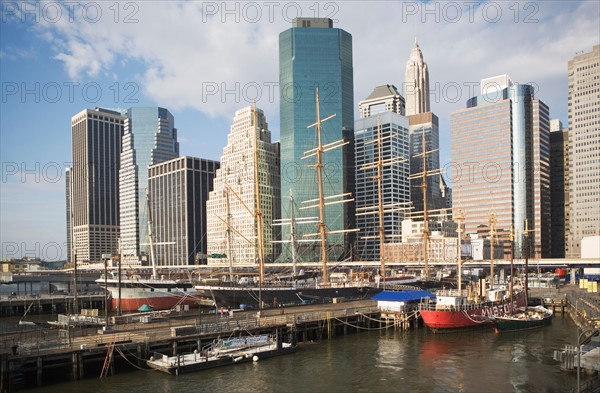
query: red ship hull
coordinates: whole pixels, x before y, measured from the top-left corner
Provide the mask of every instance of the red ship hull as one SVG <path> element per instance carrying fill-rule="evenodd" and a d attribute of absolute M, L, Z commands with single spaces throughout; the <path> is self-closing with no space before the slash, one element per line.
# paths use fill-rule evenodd
<path fill-rule="evenodd" d="M 181 297 L 172 297 L 162 296 L 164 297 L 142 298 L 121 298 L 121 310 L 125 312 L 137 311 L 141 307 L 144 305 L 150 306 L 155 310 L 167 310 L 175 308 L 179 304 L 183 310 L 185 304 L 191 308 L 198 307 L 199 303 L 199 300 L 195 298 L 190 298 L 182 300 Z M 114 311 L 118 308 L 118 299 L 112 298 L 111 304 Z"/>
<path fill-rule="evenodd" d="M 509 301 L 486 302 L 475 305 L 470 305 L 450 310 L 422 309 L 420 311 L 421 316 L 425 325 L 434 331 L 439 332 L 445 331 L 447 332 L 471 329 L 482 327 L 493 326 L 493 321 L 491 317 L 510 314 L 511 310 L 525 305 L 525 294 L 521 293 L 514 298 L 512 308 Z"/>

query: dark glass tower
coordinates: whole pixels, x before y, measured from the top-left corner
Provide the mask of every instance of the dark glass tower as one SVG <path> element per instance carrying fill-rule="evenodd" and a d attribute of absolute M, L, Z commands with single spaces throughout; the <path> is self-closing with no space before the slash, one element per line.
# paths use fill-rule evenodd
<path fill-rule="evenodd" d="M 281 181 L 282 219 L 289 219 L 291 210 L 289 196 L 291 191 L 297 207 L 301 207 L 302 202 L 318 198 L 314 156 L 305 160 L 301 159 L 305 152 L 315 148 L 317 141 L 315 128 L 306 128 L 316 121 L 315 89 L 319 87 L 321 119 L 336 114 L 322 125 L 322 145 L 344 138 L 352 140 L 353 120 L 353 89 L 352 36 L 344 30 L 333 27 L 333 22 L 329 19 L 298 18 L 293 20 L 293 27 L 281 33 L 279 37 L 280 107 L 281 131 Z M 350 159 L 353 147 L 347 145 L 342 149 L 334 149 L 323 154 L 323 184 L 325 197 L 350 192 L 353 184 L 354 169 Z M 353 208 L 345 204 L 333 204 L 325 207 L 325 223 L 329 232 L 348 229 Z M 319 243 L 305 242 L 304 234 L 317 233 L 316 226 L 304 225 L 296 228 L 300 260 L 317 260 L 320 252 Z M 349 248 L 349 236 L 341 233 L 329 233 L 328 237 L 329 259 L 336 260 L 343 256 Z M 317 208 L 302 210 L 295 208 L 295 217 L 314 217 L 318 215 Z M 291 258 L 291 249 L 284 244 L 281 259 L 285 261 Z M 282 240 L 290 240 L 290 226 L 282 226 Z"/>

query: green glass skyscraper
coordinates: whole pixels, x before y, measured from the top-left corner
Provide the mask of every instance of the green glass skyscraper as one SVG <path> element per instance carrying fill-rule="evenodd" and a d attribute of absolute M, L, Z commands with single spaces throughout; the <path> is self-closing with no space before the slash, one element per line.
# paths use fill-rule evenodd
<path fill-rule="evenodd" d="M 354 122 L 353 109 L 352 35 L 342 29 L 334 28 L 332 19 L 295 18 L 292 27 L 279 35 L 279 52 L 281 143 L 281 171 L 282 219 L 289 219 L 291 214 L 290 193 L 294 197 L 294 217 L 315 217 L 319 214 L 317 208 L 301 210 L 302 202 L 318 199 L 314 156 L 304 160 L 301 159 L 306 152 L 317 147 L 316 127 L 306 128 L 316 121 L 316 110 L 315 89 L 319 89 L 321 119 L 336 114 L 333 118 L 322 124 L 322 144 L 326 145 L 343 138 L 351 141 Z M 323 176 L 324 196 L 328 197 L 352 191 L 354 174 L 352 143 L 342 148 L 323 153 Z M 336 260 L 344 256 L 349 249 L 351 239 L 347 233 L 331 233 L 352 227 L 353 207 L 348 204 L 330 204 L 325 207 L 325 222 L 327 229 L 328 256 L 330 260 Z M 316 233 L 316 223 L 303 225 L 299 224 L 295 227 L 299 260 L 318 260 L 320 252 L 318 237 L 309 235 Z M 281 260 L 291 260 L 291 248 L 289 243 L 284 245 Z M 282 230 L 282 241 L 290 240 L 290 225 L 283 225 Z"/>

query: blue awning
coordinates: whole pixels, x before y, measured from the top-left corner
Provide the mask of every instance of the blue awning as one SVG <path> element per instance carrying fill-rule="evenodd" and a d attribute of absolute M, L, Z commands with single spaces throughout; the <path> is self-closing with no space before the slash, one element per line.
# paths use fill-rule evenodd
<path fill-rule="evenodd" d="M 372 300 L 385 301 L 401 301 L 406 302 L 419 300 L 423 298 L 435 298 L 435 295 L 433 293 L 423 290 L 406 290 L 402 291 L 383 291 L 376 295 L 371 298 Z"/>

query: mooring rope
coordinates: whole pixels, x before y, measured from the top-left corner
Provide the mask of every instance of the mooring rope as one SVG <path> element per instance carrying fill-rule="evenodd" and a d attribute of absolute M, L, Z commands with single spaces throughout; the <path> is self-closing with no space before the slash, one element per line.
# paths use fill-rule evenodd
<path fill-rule="evenodd" d="M 131 362 L 121 350 L 116 346 L 114 348 L 127 362 L 135 368 L 139 370 L 148 371 L 153 371 L 155 370 L 151 369 L 142 368 Z"/>

